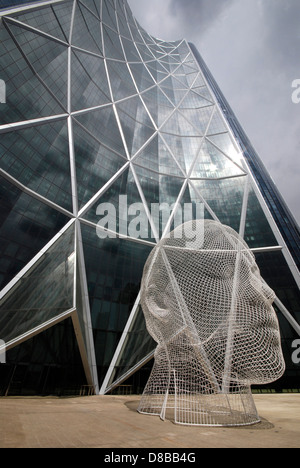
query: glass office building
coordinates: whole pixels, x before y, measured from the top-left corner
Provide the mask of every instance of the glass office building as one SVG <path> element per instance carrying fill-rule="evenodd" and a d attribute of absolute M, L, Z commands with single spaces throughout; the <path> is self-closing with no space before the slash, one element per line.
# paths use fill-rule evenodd
<path fill-rule="evenodd" d="M 158 240 L 169 233 L 179 219 L 194 218 L 214 219 L 232 227 L 242 235 L 255 254 L 264 279 L 276 292 L 275 308 L 279 319 L 287 368 L 284 377 L 271 387 L 279 389 L 299 388 L 300 364 L 293 358 L 300 330 L 299 228 L 195 47 L 185 40 L 167 42 L 151 37 L 135 20 L 126 0 L 55 0 L 28 2 L 2 2 L 0 30 L 0 283 L 0 354 L 0 394 L 63 394 L 94 392 L 104 394 L 119 388 L 141 391 L 150 371 L 155 344 L 148 335 L 139 301 L 140 282 L 145 261 Z"/>

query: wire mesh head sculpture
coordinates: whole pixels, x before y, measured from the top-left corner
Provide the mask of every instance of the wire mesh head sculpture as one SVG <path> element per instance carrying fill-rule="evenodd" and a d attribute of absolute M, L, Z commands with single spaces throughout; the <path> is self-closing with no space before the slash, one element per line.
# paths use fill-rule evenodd
<path fill-rule="evenodd" d="M 271 383 L 283 375 L 285 367 L 281 347 L 278 321 L 272 305 L 275 295 L 262 279 L 253 254 L 244 241 L 234 230 L 217 222 L 200 220 L 187 223 L 173 231 L 167 239 L 161 240 L 151 253 L 145 265 L 142 283 L 141 301 L 148 331 L 157 343 L 153 369 L 141 399 L 138 411 L 145 414 L 153 414 L 165 419 L 167 409 L 174 411 L 175 422 L 179 424 L 225 426 L 251 424 L 260 422 L 251 393 L 251 385 Z"/>

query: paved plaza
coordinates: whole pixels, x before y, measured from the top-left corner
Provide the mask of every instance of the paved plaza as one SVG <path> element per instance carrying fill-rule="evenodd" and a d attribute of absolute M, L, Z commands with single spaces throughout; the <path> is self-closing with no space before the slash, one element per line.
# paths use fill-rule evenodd
<path fill-rule="evenodd" d="M 300 394 L 259 394 L 254 396 L 262 422 L 253 426 L 234 428 L 189 427 L 176 425 L 170 420 L 162 421 L 157 417 L 141 415 L 136 411 L 140 396 L 98 396 L 75 398 L 0 398 L 0 448 L 128 448 L 194 449 L 201 448 L 300 448 Z"/>

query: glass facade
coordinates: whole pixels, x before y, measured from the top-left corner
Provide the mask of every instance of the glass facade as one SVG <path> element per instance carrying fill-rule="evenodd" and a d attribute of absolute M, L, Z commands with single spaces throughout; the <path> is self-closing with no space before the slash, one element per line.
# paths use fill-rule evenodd
<path fill-rule="evenodd" d="M 64 394 L 89 391 L 107 393 L 121 386 L 139 391 L 150 372 L 155 344 L 147 333 L 139 299 L 140 282 L 146 259 L 160 238 L 167 235 L 170 229 L 187 219 L 214 219 L 232 227 L 242 235 L 255 254 L 264 279 L 276 292 L 276 309 L 280 323 L 287 370 L 275 388 L 299 388 L 300 363 L 293 359 L 294 345 L 300 331 L 299 229 L 195 47 L 184 40 L 168 42 L 151 37 L 136 21 L 125 0 L 60 0 L 51 2 L 14 2 L 0 4 L 0 78 L 6 96 L 0 104 L 0 226 L 1 248 L 0 271 L 0 339 L 6 343 L 6 363 L 0 364 L 0 394 Z"/>

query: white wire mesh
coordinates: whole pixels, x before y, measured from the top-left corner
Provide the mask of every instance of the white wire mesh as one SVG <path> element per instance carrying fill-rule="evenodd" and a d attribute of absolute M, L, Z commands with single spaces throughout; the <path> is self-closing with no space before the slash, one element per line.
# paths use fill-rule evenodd
<path fill-rule="evenodd" d="M 232 229 L 217 222 L 200 220 L 187 223 L 171 233 L 169 238 L 161 240 L 151 253 L 145 265 L 142 283 L 141 301 L 148 331 L 158 344 L 155 353 L 155 360 L 152 372 L 145 389 L 138 409 L 140 413 L 159 415 L 164 420 L 167 410 L 173 410 L 175 422 L 179 424 L 225 426 L 251 424 L 259 421 L 251 392 L 251 385 L 269 383 L 281 377 L 285 368 L 281 347 L 278 321 L 272 305 L 275 295 L 262 279 L 253 254 L 239 235 Z"/>

